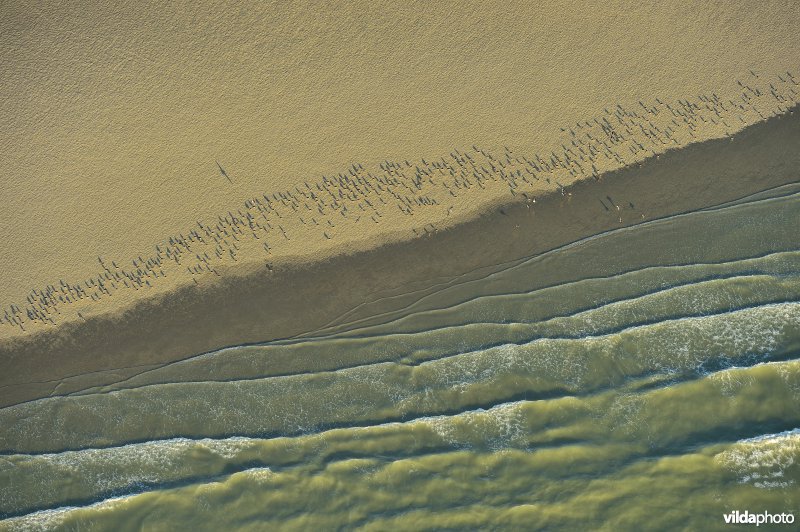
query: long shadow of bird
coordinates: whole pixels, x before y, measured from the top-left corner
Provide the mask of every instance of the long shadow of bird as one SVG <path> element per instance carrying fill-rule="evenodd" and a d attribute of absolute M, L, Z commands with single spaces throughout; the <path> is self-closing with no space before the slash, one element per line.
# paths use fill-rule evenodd
<path fill-rule="evenodd" d="M 217 160 L 215 158 L 215 161 L 218 167 L 221 174 L 232 184 L 232 180 L 231 179 L 225 170 Z"/>

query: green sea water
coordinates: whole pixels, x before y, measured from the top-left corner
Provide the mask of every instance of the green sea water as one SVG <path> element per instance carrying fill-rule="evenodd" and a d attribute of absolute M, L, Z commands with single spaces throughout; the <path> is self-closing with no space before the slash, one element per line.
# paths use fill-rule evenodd
<path fill-rule="evenodd" d="M 0 530 L 178 530 L 353 529 L 376 530 L 479 529 L 605 530 L 726 529 L 723 514 L 738 511 L 800 514 L 800 186 L 787 186 L 722 206 L 610 232 L 551 252 L 374 301 L 301 338 L 208 352 L 101 388 L 91 388 L 0 409 Z"/>

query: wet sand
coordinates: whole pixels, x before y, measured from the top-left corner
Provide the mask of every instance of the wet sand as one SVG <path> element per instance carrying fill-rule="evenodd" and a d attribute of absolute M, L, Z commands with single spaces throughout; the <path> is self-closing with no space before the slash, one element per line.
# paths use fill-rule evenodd
<path fill-rule="evenodd" d="M 320 262 L 301 264 L 281 263 L 246 276 L 225 275 L 213 286 L 189 286 L 159 298 L 141 301 L 122 315 L 90 317 L 83 323 L 69 323 L 53 330 L 5 342 L 0 349 L 0 405 L 5 406 L 41 397 L 108 384 L 150 368 L 224 346 L 266 341 L 311 333 L 366 302 L 381 300 L 368 308 L 373 315 L 414 298 L 381 299 L 388 295 L 417 291 L 462 275 L 489 271 L 495 265 L 535 255 L 600 232 L 730 201 L 782 184 L 798 181 L 797 167 L 800 162 L 800 122 L 796 112 L 749 127 L 733 137 L 694 144 L 648 160 L 643 164 L 602 175 L 600 181 L 582 181 L 531 203 L 523 200 L 495 206 L 474 220 L 407 242 L 394 243 L 369 251 L 337 256 Z M 314 361 L 278 360 L 276 364 L 292 370 Z M 364 317 L 355 312 L 345 322 Z"/>

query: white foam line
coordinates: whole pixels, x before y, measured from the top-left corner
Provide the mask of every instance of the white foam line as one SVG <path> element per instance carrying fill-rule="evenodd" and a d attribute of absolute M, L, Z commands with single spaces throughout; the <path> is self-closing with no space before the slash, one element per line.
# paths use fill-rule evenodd
<path fill-rule="evenodd" d="M 740 440 L 735 443 L 756 443 L 769 440 L 779 439 L 787 437 L 796 435 L 800 436 L 800 428 L 794 428 L 796 429 L 787 430 L 779 433 L 767 434 Z"/>
<path fill-rule="evenodd" d="M 129 449 L 133 450 L 155 446 L 190 443 L 211 446 L 230 443 L 248 443 L 253 444 L 313 437 L 319 437 L 339 431 L 366 431 L 375 429 L 396 428 L 405 427 L 413 424 L 444 420 L 477 414 L 489 413 L 537 402 L 539 400 L 518 400 L 509 402 L 499 403 L 487 408 L 479 407 L 474 409 L 466 410 L 451 415 L 443 414 L 419 417 L 406 421 L 392 421 L 363 426 L 355 426 L 343 428 L 339 427 L 311 433 L 288 436 L 280 436 L 269 438 L 263 438 L 244 436 L 233 436 L 222 438 L 211 438 L 207 437 L 196 439 L 181 437 L 151 440 L 143 442 L 127 443 L 121 445 L 105 447 L 88 447 L 51 453 L 14 453 L 0 455 L 5 458 L 35 458 L 56 459 L 64 455 L 111 451 L 123 451 Z"/>

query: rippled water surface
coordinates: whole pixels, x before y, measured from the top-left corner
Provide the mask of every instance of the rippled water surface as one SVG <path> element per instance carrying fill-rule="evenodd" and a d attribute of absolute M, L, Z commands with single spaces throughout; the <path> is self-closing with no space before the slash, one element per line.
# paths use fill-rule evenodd
<path fill-rule="evenodd" d="M 158 529 L 263 529 L 268 526 L 302 529 L 361 527 L 368 530 L 458 528 L 578 530 L 588 529 L 724 528 L 723 512 L 740 511 L 800 512 L 800 197 L 789 186 L 730 204 L 602 235 L 535 258 L 499 267 L 485 275 L 406 296 L 407 302 L 384 313 L 377 301 L 302 339 L 221 350 L 150 371 L 115 384 L 0 409 L 0 528 L 95 530 Z"/>

